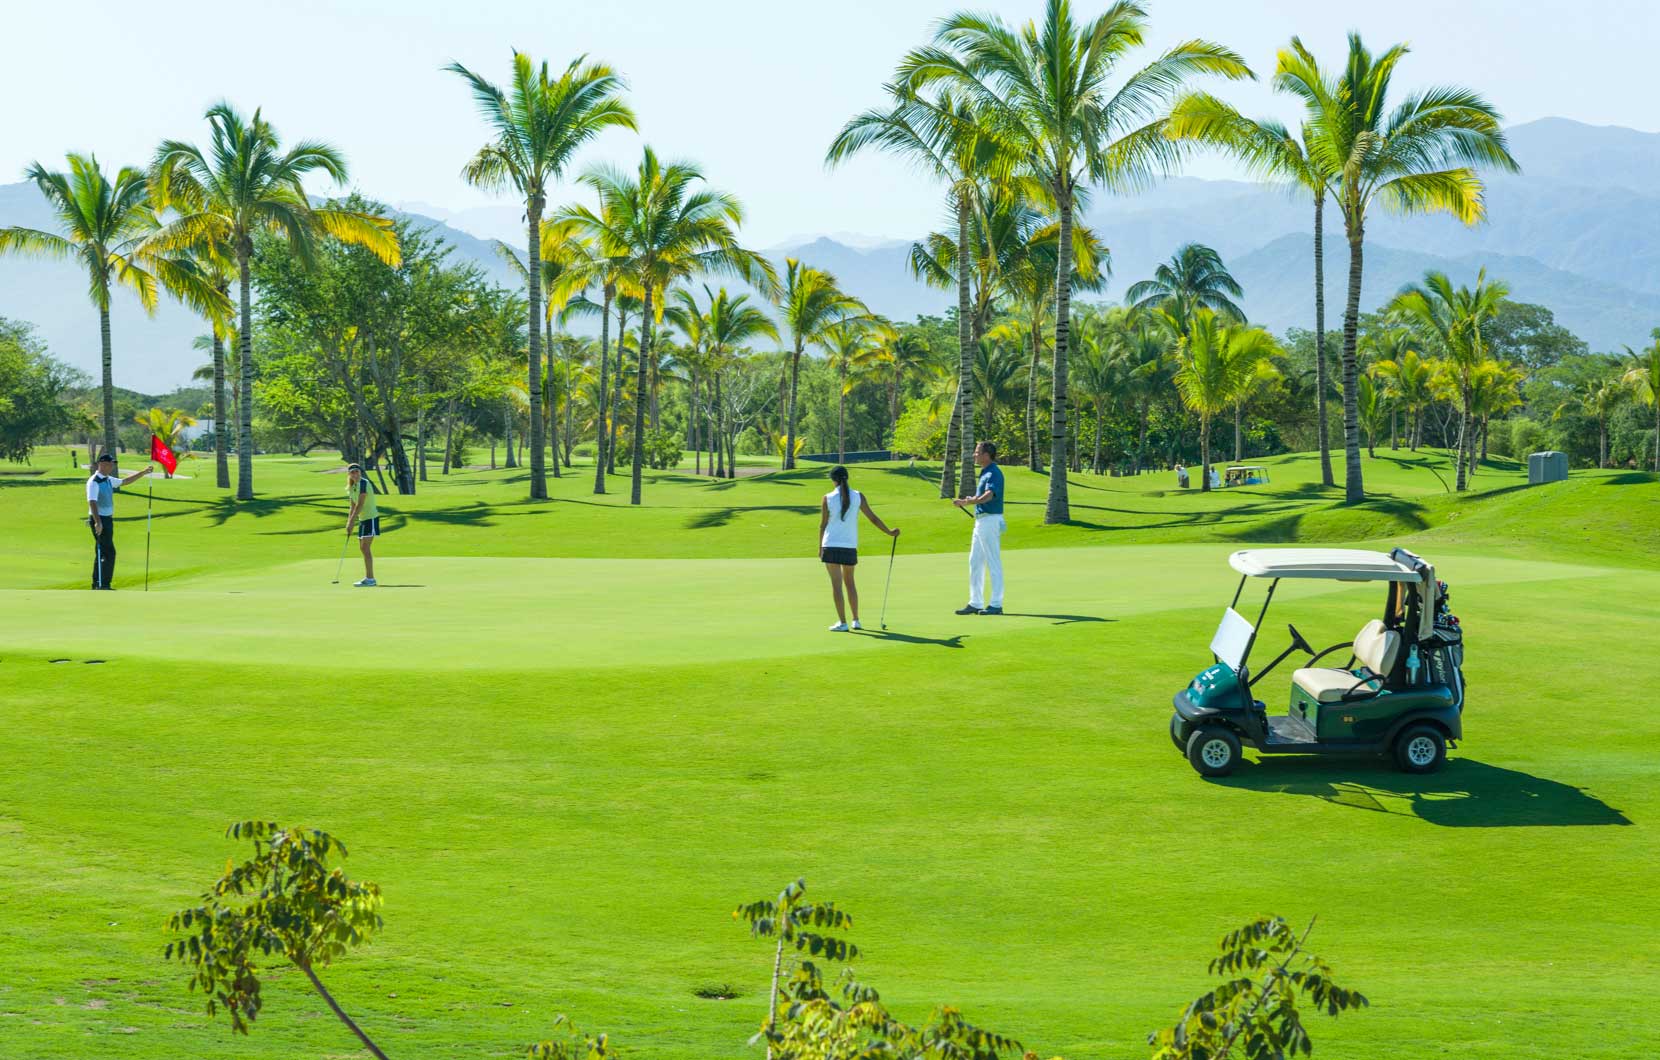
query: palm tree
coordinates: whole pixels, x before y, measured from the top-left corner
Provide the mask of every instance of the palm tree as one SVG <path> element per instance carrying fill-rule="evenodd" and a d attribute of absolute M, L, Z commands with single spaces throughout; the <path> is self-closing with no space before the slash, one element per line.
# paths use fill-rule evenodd
<path fill-rule="evenodd" d="M 1520 389 L 1528 375 L 1521 366 L 1507 361 L 1490 359 L 1479 364 L 1471 374 L 1470 387 L 1470 409 L 1472 421 L 1480 427 L 1472 427 L 1472 442 L 1468 459 L 1470 474 L 1475 474 L 1479 459 L 1487 458 L 1489 420 L 1493 417 L 1501 415 L 1521 405 Z M 1474 446 L 1474 433 L 1479 428 L 1481 443 L 1479 451 Z"/>
<path fill-rule="evenodd" d="M 134 417 L 135 423 L 157 438 L 170 449 L 176 450 L 180 448 L 183 441 L 183 433 L 186 428 L 195 425 L 196 419 L 183 411 L 177 410 L 165 410 L 153 407 L 147 411 Z M 173 478 L 173 472 L 164 472 L 165 478 Z"/>
<path fill-rule="evenodd" d="M 157 247 L 153 239 L 159 224 L 143 171 L 123 166 L 111 180 L 100 167 L 94 155 L 67 155 L 68 171 L 50 171 L 37 161 L 24 172 L 48 202 L 62 233 L 22 227 L 0 228 L 0 255 L 10 253 L 78 262 L 86 272 L 90 297 L 99 315 L 101 351 L 104 449 L 113 455 L 117 452 L 110 311 L 112 291 L 119 286 L 132 290 L 147 313 L 154 313 L 159 290 L 167 290 L 199 312 L 223 314 L 223 300 L 186 257 Z"/>
<path fill-rule="evenodd" d="M 786 470 L 795 468 L 798 388 L 801 357 L 808 344 L 823 345 L 836 326 L 857 318 L 869 318 L 869 311 L 861 301 L 842 291 L 833 275 L 790 258 L 786 262 L 785 275 L 778 289 L 776 301 L 780 322 L 790 335 L 791 347 L 787 393 L 783 466 Z"/>
<path fill-rule="evenodd" d="M 1385 429 L 1390 409 L 1387 386 L 1370 370 L 1359 375 L 1358 411 L 1362 430 L 1366 437 L 1366 445 L 1369 456 L 1375 459 L 1376 436 Z"/>
<path fill-rule="evenodd" d="M 1461 287 L 1455 289 L 1445 273 L 1429 271 L 1421 284 L 1410 285 L 1389 305 L 1390 314 L 1406 322 L 1424 340 L 1438 345 L 1448 359 L 1460 411 L 1456 490 L 1467 488 L 1466 456 L 1471 450 L 1473 396 L 1472 375 L 1488 357 L 1481 329 L 1484 322 L 1496 313 L 1500 303 L 1509 293 L 1509 286 L 1501 281 L 1487 282 L 1484 269 L 1479 272 L 1475 288 Z M 1353 350 L 1346 350 L 1346 363 L 1353 360 Z"/>
<path fill-rule="evenodd" d="M 888 395 L 888 429 L 885 435 L 891 445 L 892 433 L 897 424 L 899 416 L 899 393 L 904 380 L 917 374 L 933 363 L 933 355 L 925 339 L 917 333 L 894 330 L 881 343 L 868 348 L 861 356 L 856 367 L 886 376 Z"/>
<path fill-rule="evenodd" d="M 1201 308 L 1193 315 L 1188 336 L 1178 343 L 1174 355 L 1176 366 L 1174 381 L 1181 399 L 1200 418 L 1201 470 L 1202 489 L 1209 490 L 1210 430 L 1212 420 L 1238 402 L 1242 394 L 1258 384 L 1263 365 L 1281 352 L 1275 340 L 1264 330 L 1226 321 L 1209 309 Z"/>
<path fill-rule="evenodd" d="M 1288 188 L 1301 191 L 1313 200 L 1314 333 L 1315 337 L 1317 437 L 1323 485 L 1329 487 L 1335 484 L 1330 455 L 1326 396 L 1328 392 L 1324 284 L 1324 212 L 1326 201 L 1336 195 L 1335 176 L 1320 166 L 1321 155 L 1310 147 L 1315 131 L 1306 123 L 1295 136 L 1281 123 L 1271 120 L 1252 120 L 1221 99 L 1206 93 L 1191 93 L 1176 102 L 1167 134 L 1174 138 L 1194 140 L 1218 147 L 1240 159 L 1261 179 L 1286 182 Z"/>
<path fill-rule="evenodd" d="M 1225 48 L 1202 41 L 1181 42 L 1135 72 L 1113 90 L 1108 82 L 1128 53 L 1143 42 L 1147 13 L 1135 0 L 1118 0 L 1098 17 L 1082 25 L 1074 19 L 1069 0 L 1047 0 L 1044 21 L 1014 30 L 995 17 L 961 12 L 942 21 L 933 45 L 915 50 L 902 61 L 898 82 L 911 92 L 935 85 L 968 101 L 995 131 L 998 141 L 1019 160 L 1020 169 L 1042 188 L 1057 211 L 1058 233 L 1051 408 L 1051 469 L 1045 522 L 1069 521 L 1067 481 L 1067 364 L 1074 214 L 1080 195 L 1089 185 L 1104 184 L 1115 190 L 1139 186 L 1173 166 L 1181 146 L 1165 136 L 1166 106 L 1194 74 L 1217 74 L 1234 79 L 1251 76 L 1243 60 Z"/>
<path fill-rule="evenodd" d="M 838 388 L 838 462 L 845 462 L 846 446 L 846 400 L 855 383 L 850 375 L 851 370 L 868 361 L 871 351 L 881 349 L 883 340 L 895 332 L 887 322 L 871 316 L 856 316 L 839 321 L 825 330 L 819 342 L 837 376 Z"/>
<path fill-rule="evenodd" d="M 625 82 L 608 66 L 576 59 L 555 79 L 545 62 L 538 67 L 528 55 L 514 51 L 511 89 L 504 91 L 457 62 L 445 68 L 466 80 L 484 119 L 495 137 L 468 162 L 462 174 L 469 184 L 491 190 L 512 189 L 525 199 L 528 267 L 525 271 L 529 317 L 528 392 L 540 394 L 542 290 L 540 257 L 543 214 L 549 185 L 564 173 L 578 150 L 602 131 L 611 127 L 635 128 L 635 117 L 620 97 Z M 529 430 L 535 440 L 531 450 L 530 495 L 534 501 L 547 498 L 539 405 L 532 401 Z"/>
<path fill-rule="evenodd" d="M 1423 412 L 1434 400 L 1432 381 L 1434 370 L 1433 362 L 1425 358 L 1416 349 L 1404 349 L 1391 358 L 1379 361 L 1373 367 L 1388 392 L 1392 406 L 1405 411 L 1409 418 L 1407 433 L 1410 450 L 1416 451 L 1421 441 Z"/>
<path fill-rule="evenodd" d="M 870 146 L 900 155 L 946 183 L 957 230 L 953 263 L 974 261 L 970 240 L 971 219 L 982 198 L 984 180 L 1002 178 L 1012 160 L 986 123 L 984 111 L 948 88 L 929 96 L 918 95 L 913 84 L 904 84 L 906 70 L 902 66 L 894 81 L 884 87 L 891 99 L 889 108 L 866 111 L 848 122 L 830 145 L 826 161 L 833 166 Z M 974 322 L 984 323 L 984 306 L 977 315 L 971 307 L 970 268 L 951 268 L 957 292 L 958 367 L 958 405 L 948 432 L 947 452 L 940 485 L 940 497 L 969 494 L 977 472 L 972 461 L 974 441 L 971 430 L 962 427 L 973 422 L 973 359 L 977 341 Z M 960 482 L 952 483 L 953 457 L 959 458 Z"/>
<path fill-rule="evenodd" d="M 1208 308 L 1227 318 L 1240 322 L 1246 319 L 1243 311 L 1232 299 L 1243 297 L 1243 289 L 1228 270 L 1217 252 L 1208 246 L 1190 242 L 1180 247 L 1169 261 L 1157 266 L 1152 278 L 1133 284 L 1126 292 L 1124 302 L 1137 309 L 1161 309 L 1168 313 L 1185 335 L 1185 324 L 1198 308 Z"/>
<path fill-rule="evenodd" d="M 670 285 L 698 274 L 719 273 L 739 278 L 766 292 L 776 286 L 776 276 L 763 256 L 739 246 L 735 230 L 743 221 L 743 210 L 736 197 L 704 187 L 702 172 L 689 162 L 663 162 L 648 145 L 634 175 L 608 166 L 587 171 L 581 179 L 599 195 L 599 213 L 578 206 L 566 212 L 598 237 L 599 250 L 607 257 L 627 260 L 627 270 L 643 292 L 634 411 L 631 504 L 642 504 L 642 472 L 646 407 L 650 392 L 649 367 L 654 355 L 652 328 Z"/>
<path fill-rule="evenodd" d="M 1655 329 L 1653 335 L 1654 343 L 1639 354 L 1626 346 L 1627 366 L 1622 378 L 1638 402 L 1650 406 L 1654 411 L 1656 437 L 1655 470 L 1660 473 L 1660 329 Z"/>
<path fill-rule="evenodd" d="M 258 109 L 248 121 L 228 103 L 220 102 L 206 112 L 212 137 L 207 152 L 182 141 L 165 140 L 158 148 L 150 177 L 158 208 L 170 209 L 176 215 L 154 239 L 161 246 L 180 250 L 203 246 L 231 248 L 235 257 L 239 291 L 239 399 L 237 500 L 253 500 L 251 263 L 256 233 L 269 232 L 281 237 L 302 261 L 311 261 L 317 239 L 325 236 L 363 247 L 388 264 L 397 265 L 401 258 L 396 235 L 389 220 L 353 210 L 313 206 L 302 184 L 307 175 L 320 171 L 341 185 L 349 175 L 344 157 L 334 148 L 318 141 L 301 141 L 285 152 L 277 134 Z"/>
<path fill-rule="evenodd" d="M 749 305 L 749 295 L 729 296 L 724 287 L 710 297 L 706 321 L 707 346 L 713 374 L 717 440 L 723 440 L 726 447 L 726 477 L 736 478 L 734 444 L 737 431 L 726 420 L 727 403 L 723 391 L 728 372 L 737 364 L 749 342 L 764 337 L 779 342 L 778 331 L 772 319 L 759 306 Z"/>
<path fill-rule="evenodd" d="M 1344 314 L 1343 368 L 1346 501 L 1358 504 L 1365 496 L 1359 452 L 1357 339 L 1363 269 L 1365 224 L 1369 206 L 1378 199 L 1399 212 L 1445 212 L 1470 225 L 1484 217 L 1483 185 L 1475 170 L 1485 165 L 1511 171 L 1520 169 L 1507 148 L 1498 112 L 1473 91 L 1443 86 L 1409 96 L 1392 110 L 1387 104 L 1394 69 L 1408 49 L 1399 44 L 1374 58 L 1356 33 L 1350 35 L 1346 65 L 1334 76 L 1327 76 L 1296 37 L 1280 54 L 1274 84 L 1303 101 L 1313 136 L 1309 145 L 1316 170 L 1336 176 L 1336 199 L 1341 211 L 1350 253 L 1348 288 Z"/>

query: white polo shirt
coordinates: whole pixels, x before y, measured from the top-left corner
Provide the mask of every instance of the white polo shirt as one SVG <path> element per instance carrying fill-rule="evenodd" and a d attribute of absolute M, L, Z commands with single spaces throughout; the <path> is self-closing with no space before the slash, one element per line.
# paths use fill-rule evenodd
<path fill-rule="evenodd" d="M 96 502 L 98 514 L 102 516 L 113 516 L 113 492 L 121 488 L 121 480 L 113 476 L 105 476 L 97 471 L 86 482 L 86 499 L 90 502 Z"/>

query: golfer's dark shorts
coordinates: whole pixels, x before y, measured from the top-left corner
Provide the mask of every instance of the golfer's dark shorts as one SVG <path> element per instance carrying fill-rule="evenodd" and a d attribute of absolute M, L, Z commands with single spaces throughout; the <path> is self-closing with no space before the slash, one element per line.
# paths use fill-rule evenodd
<path fill-rule="evenodd" d="M 377 537 L 381 535 L 380 520 L 378 516 L 374 518 L 358 521 L 358 535 L 360 539 Z"/>
<path fill-rule="evenodd" d="M 832 564 L 847 566 L 853 566 L 857 564 L 858 560 L 856 549 L 835 547 L 821 548 L 821 563 Z"/>

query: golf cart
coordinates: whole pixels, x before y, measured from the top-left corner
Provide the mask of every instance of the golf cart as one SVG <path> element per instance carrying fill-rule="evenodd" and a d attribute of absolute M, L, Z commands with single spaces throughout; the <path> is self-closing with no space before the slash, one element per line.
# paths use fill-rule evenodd
<path fill-rule="evenodd" d="M 1388 553 L 1332 549 L 1256 549 L 1233 552 L 1228 564 L 1243 577 L 1210 645 L 1215 662 L 1175 696 L 1169 734 L 1200 775 L 1227 776 L 1239 762 L 1244 744 L 1264 754 L 1391 754 L 1399 768 L 1410 773 L 1431 773 L 1443 764 L 1447 746 L 1462 738 L 1461 717 L 1464 699 L 1462 630 L 1449 609 L 1445 584 L 1437 581 L 1433 567 L 1411 552 L 1398 548 Z M 1385 583 L 1382 616 L 1368 621 L 1352 639 L 1316 652 L 1294 625 L 1288 625 L 1291 644 L 1256 674 L 1249 670 L 1249 657 L 1278 584 L 1293 578 Z M 1285 659 L 1298 651 L 1310 657 L 1292 674 L 1288 714 L 1271 716 L 1252 688 Z M 1236 609 L 1250 578 L 1271 579 L 1255 626 Z M 1349 654 L 1342 668 L 1315 664 L 1343 650 Z"/>
<path fill-rule="evenodd" d="M 1258 465 L 1236 465 L 1225 468 L 1221 484 L 1224 488 L 1251 485 L 1269 484 L 1270 480 L 1268 468 Z"/>

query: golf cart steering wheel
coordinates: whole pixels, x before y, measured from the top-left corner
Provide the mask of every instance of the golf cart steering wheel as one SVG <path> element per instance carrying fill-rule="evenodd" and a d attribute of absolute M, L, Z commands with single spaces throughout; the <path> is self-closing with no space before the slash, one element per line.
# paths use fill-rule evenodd
<path fill-rule="evenodd" d="M 1288 630 L 1292 639 L 1292 647 L 1309 655 L 1314 656 L 1315 652 L 1300 632 L 1296 629 L 1294 625 L 1288 624 Z"/>

